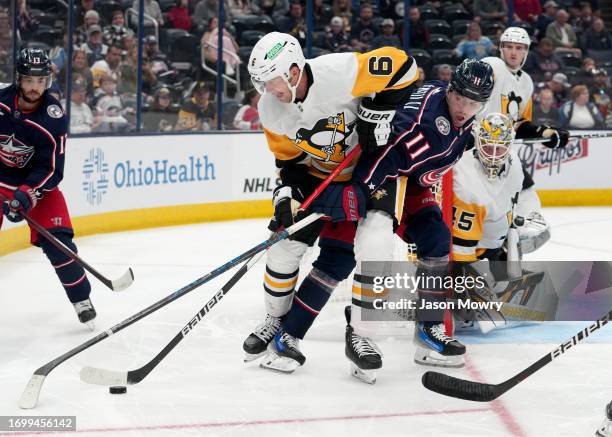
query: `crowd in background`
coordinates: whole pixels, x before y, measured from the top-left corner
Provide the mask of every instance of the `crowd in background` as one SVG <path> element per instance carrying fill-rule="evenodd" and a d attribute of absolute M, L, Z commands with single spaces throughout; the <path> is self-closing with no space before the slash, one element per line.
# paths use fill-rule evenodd
<path fill-rule="evenodd" d="M 224 129 L 257 130 L 260 126 L 257 110 L 258 95 L 250 86 L 245 65 L 252 46 L 268 31 L 275 30 L 292 34 L 305 46 L 307 33 L 305 4 L 297 0 L 225 0 L 226 21 L 223 31 L 223 70 L 226 77 L 238 83 L 224 88 L 223 114 L 217 114 L 214 75 L 203 66 L 216 68 L 219 31 L 216 0 L 144 0 L 145 22 L 142 73 L 142 132 L 197 131 L 216 129 L 219 116 Z M 51 19 L 58 3 L 51 0 L 17 0 L 20 45 L 41 46 L 49 50 L 55 77 L 52 91 L 60 100 L 65 98 L 68 65 L 72 65 L 71 133 L 135 131 L 138 53 L 136 37 L 138 0 L 78 0 L 73 37 L 72 64 L 67 60 L 67 32 Z M 498 55 L 499 37 L 509 21 L 506 0 L 416 1 L 406 13 L 403 1 L 376 0 L 371 3 L 361 2 L 357 8 L 352 0 L 314 0 L 313 55 L 352 51 L 362 52 L 385 46 L 404 47 L 404 16 L 409 20 L 408 45 L 420 68 L 421 80 L 449 79 L 454 66 L 466 57 L 479 59 Z M 545 123 L 566 128 L 612 128 L 612 91 L 609 74 L 612 70 L 612 38 L 600 16 L 598 1 L 563 0 L 562 6 L 553 0 L 514 0 L 513 25 L 525 28 L 533 40 L 524 68 L 532 77 L 535 85 L 533 116 L 535 124 Z M 11 25 L 7 10 L 0 10 L 0 29 Z M 0 45 L 0 56 L 6 60 L 11 49 L 4 40 Z M 65 11 L 59 11 L 54 17 L 66 16 Z"/>

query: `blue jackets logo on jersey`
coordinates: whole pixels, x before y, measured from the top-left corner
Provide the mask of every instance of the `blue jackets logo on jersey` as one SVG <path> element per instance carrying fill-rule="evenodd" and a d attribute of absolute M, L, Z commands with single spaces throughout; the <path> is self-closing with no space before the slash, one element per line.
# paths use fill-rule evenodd
<path fill-rule="evenodd" d="M 295 145 L 310 155 L 319 158 L 321 161 L 339 163 L 344 159 L 345 151 L 348 147 L 345 140 L 352 134 L 354 127 L 354 122 L 346 125 L 344 114 L 341 112 L 333 116 L 323 119 L 318 120 L 311 130 L 303 128 L 299 129 L 296 135 Z"/>
<path fill-rule="evenodd" d="M 24 168 L 34 154 L 34 147 L 25 144 L 14 138 L 14 135 L 7 136 L 5 135 L 0 135 L 0 161 L 9 167 Z"/>

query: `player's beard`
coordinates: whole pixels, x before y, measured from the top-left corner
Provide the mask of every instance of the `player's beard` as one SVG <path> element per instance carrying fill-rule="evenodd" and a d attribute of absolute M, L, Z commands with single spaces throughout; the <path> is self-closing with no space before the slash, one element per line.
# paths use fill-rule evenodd
<path fill-rule="evenodd" d="M 40 94 L 31 91 L 29 94 L 34 95 L 38 96 L 35 98 L 31 98 L 25 93 L 21 87 L 19 89 L 20 97 L 26 102 L 30 104 L 35 104 L 41 101 L 42 97 L 42 93 Z"/>

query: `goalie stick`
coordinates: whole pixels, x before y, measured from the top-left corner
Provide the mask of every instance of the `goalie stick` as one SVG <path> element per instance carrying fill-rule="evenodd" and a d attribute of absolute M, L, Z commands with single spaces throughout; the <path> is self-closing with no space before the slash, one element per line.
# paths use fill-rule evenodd
<path fill-rule="evenodd" d="M 519 373 L 504 382 L 497 384 L 491 384 L 475 382 L 453 377 L 449 375 L 437 372 L 428 371 L 423 374 L 422 383 L 427 389 L 443 395 L 471 401 L 484 402 L 488 402 L 493 401 L 548 364 L 555 359 L 560 357 L 569 349 L 575 346 L 605 325 L 612 319 L 612 311 L 611 311 L 591 325 L 585 328 L 531 365 Z"/>
<path fill-rule="evenodd" d="M 229 291 L 259 259 L 263 256 L 264 252 L 260 252 L 245 263 L 239 270 L 200 310 L 170 341 L 156 356 L 143 366 L 135 370 L 123 371 L 117 371 L 87 366 L 80 370 L 80 379 L 85 383 L 108 386 L 119 385 L 136 384 L 142 381 L 193 329 L 201 320 Z M 348 164 L 359 149 L 358 145 L 327 177 L 309 196 L 300 206 L 300 210 L 306 210 L 314 200 L 340 173 Z"/>
<path fill-rule="evenodd" d="M 569 131 L 569 135 L 570 139 L 584 139 L 607 138 L 612 137 L 612 132 L 583 132 L 573 130 L 575 131 Z M 536 144 L 545 142 L 550 140 L 550 138 L 527 138 L 523 139 L 515 139 L 512 144 Z"/>
<path fill-rule="evenodd" d="M 117 279 L 108 279 L 61 242 L 46 229 L 30 217 L 29 213 L 19 210 L 17 212 L 25 219 L 27 223 L 59 250 L 90 273 L 112 291 L 121 291 L 129 287 L 134 282 L 134 275 L 131 267 Z M 0 193 L 0 200 L 4 202 L 9 202 L 9 199 Z M 13 205 L 11 201 L 11 207 L 19 208 L 19 203 Z"/>
<path fill-rule="evenodd" d="M 276 233 L 271 237 L 191 283 L 108 329 L 93 338 L 58 357 L 36 370 L 31 377 L 20 398 L 18 405 L 23 409 L 31 409 L 36 407 L 44 381 L 50 372 L 65 361 L 152 313 L 222 274 L 242 262 L 265 250 L 271 246 L 297 232 L 322 217 L 322 214 L 313 213 L 288 228 Z M 338 167 L 347 165 L 360 152 L 360 147 L 356 146 L 344 159 Z"/>

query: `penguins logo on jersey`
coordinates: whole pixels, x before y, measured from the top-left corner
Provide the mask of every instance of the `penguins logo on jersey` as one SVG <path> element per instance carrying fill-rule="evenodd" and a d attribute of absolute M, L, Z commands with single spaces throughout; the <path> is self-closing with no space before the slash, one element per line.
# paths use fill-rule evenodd
<path fill-rule="evenodd" d="M 27 164 L 34 154 L 34 147 L 26 145 L 14 138 L 14 135 L 8 136 L 4 135 L 0 135 L 0 162 L 9 167 L 23 168 Z"/>
<path fill-rule="evenodd" d="M 321 119 L 317 121 L 311 130 L 303 128 L 299 129 L 296 135 L 295 145 L 310 155 L 315 157 L 322 161 L 340 163 L 344 159 L 345 151 L 348 147 L 345 140 L 352 134 L 354 127 L 354 122 L 346 124 L 344 114 L 341 112 L 325 119 Z"/>
<path fill-rule="evenodd" d="M 516 95 L 514 91 L 511 91 L 507 96 L 502 94 L 502 113 L 507 114 L 510 118 L 515 123 L 520 119 L 521 105 L 523 101 L 522 97 Z"/>

